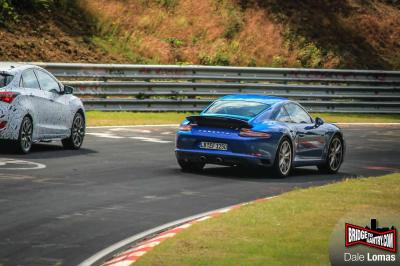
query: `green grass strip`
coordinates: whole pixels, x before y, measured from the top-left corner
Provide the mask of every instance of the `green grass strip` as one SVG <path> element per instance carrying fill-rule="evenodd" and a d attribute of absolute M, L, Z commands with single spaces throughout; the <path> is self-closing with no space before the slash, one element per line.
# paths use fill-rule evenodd
<path fill-rule="evenodd" d="M 137 112 L 111 112 L 89 111 L 87 115 L 88 126 L 111 126 L 134 125 L 164 124 L 178 124 L 187 116 L 192 114 L 190 113 L 164 112 L 157 113 L 155 112 L 150 113 L 144 112 L 141 113 Z M 323 113 L 313 113 L 312 117 L 322 117 L 326 122 L 345 123 L 391 123 L 395 122 L 400 123 L 400 115 L 370 114 L 345 114 Z"/>
<path fill-rule="evenodd" d="M 385 208 L 400 212 L 400 202 L 398 198 L 400 194 L 400 173 L 378 177 L 350 179 L 344 181 L 320 187 L 296 190 L 267 201 L 247 205 L 215 218 L 196 224 L 174 237 L 165 241 L 136 262 L 135 265 L 262 265 L 329 265 L 329 240 L 334 227 L 341 218 L 356 208 L 367 210 L 379 208 Z"/>

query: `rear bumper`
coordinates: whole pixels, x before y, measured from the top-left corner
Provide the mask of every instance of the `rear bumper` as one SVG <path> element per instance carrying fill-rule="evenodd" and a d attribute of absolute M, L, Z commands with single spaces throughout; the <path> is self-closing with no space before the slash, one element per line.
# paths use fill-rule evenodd
<path fill-rule="evenodd" d="M 202 161 L 209 164 L 228 165 L 242 165 L 271 166 L 274 161 L 276 150 L 276 145 L 279 141 L 279 137 L 276 133 L 270 138 L 249 138 L 239 136 L 237 131 L 217 128 L 195 128 L 190 132 L 178 132 L 176 140 L 176 148 L 175 152 L 178 159 L 185 159 L 193 161 Z M 201 142 L 224 143 L 228 145 L 228 150 L 220 150 L 206 149 L 201 147 Z"/>
<path fill-rule="evenodd" d="M 231 166 L 235 165 L 250 166 L 257 166 L 268 167 L 272 165 L 271 158 L 265 157 L 259 157 L 250 155 L 233 153 L 216 151 L 212 150 L 206 151 L 201 150 L 197 150 L 175 149 L 176 158 L 179 160 L 188 160 L 198 162 L 202 162 L 210 164 L 224 165 Z"/>
<path fill-rule="evenodd" d="M 2 129 L 0 129 L 0 140 L 17 140 L 18 138 L 19 129 L 19 125 L 12 125 L 11 123 L 10 127 L 8 124 L 6 128 Z"/>

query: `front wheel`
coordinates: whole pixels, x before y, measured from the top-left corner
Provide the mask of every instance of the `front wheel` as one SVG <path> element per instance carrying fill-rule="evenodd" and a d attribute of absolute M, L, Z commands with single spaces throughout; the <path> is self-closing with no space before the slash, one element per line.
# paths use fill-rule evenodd
<path fill-rule="evenodd" d="M 31 118 L 27 116 L 26 115 L 23 119 L 20 127 L 19 136 L 18 140 L 16 144 L 17 152 L 20 153 L 25 154 L 29 153 L 32 147 L 33 126 L 33 124 Z"/>
<path fill-rule="evenodd" d="M 71 134 L 69 138 L 65 139 L 62 140 L 62 145 L 63 143 L 64 148 L 69 149 L 78 150 L 82 146 L 85 135 L 85 121 L 82 114 L 81 113 L 77 113 L 74 117 L 71 129 Z"/>
<path fill-rule="evenodd" d="M 337 136 L 335 136 L 332 140 L 329 146 L 328 152 L 326 160 L 323 165 L 319 165 L 317 166 L 320 171 L 326 173 L 332 174 L 337 173 L 342 163 L 343 159 L 343 143 L 341 139 Z"/>
<path fill-rule="evenodd" d="M 286 177 L 289 175 L 292 168 L 292 148 L 290 143 L 288 139 L 286 138 L 282 140 L 282 141 L 279 145 L 277 151 L 277 153 L 275 157 L 275 161 L 273 167 L 273 169 L 275 176 L 282 178 Z"/>
<path fill-rule="evenodd" d="M 200 171 L 204 168 L 205 164 L 206 163 L 199 162 L 195 162 L 189 161 L 182 159 L 178 159 L 178 163 L 183 171 L 191 172 L 195 172 Z"/>

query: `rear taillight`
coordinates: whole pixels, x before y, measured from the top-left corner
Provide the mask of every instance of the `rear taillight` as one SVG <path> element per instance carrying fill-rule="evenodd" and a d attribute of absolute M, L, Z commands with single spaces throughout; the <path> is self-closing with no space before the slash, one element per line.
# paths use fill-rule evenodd
<path fill-rule="evenodd" d="M 0 92 L 0 101 L 11 104 L 15 98 L 19 95 L 19 93 L 11 92 Z"/>
<path fill-rule="evenodd" d="M 243 137 L 254 137 L 263 138 L 267 138 L 271 137 L 271 134 L 265 132 L 255 131 L 254 131 L 250 129 L 244 128 L 240 131 L 239 135 Z"/>
<path fill-rule="evenodd" d="M 182 125 L 179 127 L 179 131 L 191 131 L 192 127 L 192 125 L 190 124 L 186 125 Z"/>
<path fill-rule="evenodd" d="M 0 121 L 0 129 L 4 129 L 7 125 L 7 121 Z"/>

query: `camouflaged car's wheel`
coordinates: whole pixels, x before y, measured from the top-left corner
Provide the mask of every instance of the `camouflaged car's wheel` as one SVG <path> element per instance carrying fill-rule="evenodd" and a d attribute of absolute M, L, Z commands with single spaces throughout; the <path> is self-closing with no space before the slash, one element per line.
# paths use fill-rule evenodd
<path fill-rule="evenodd" d="M 275 161 L 273 167 L 273 171 L 275 176 L 281 178 L 287 177 L 289 175 L 292 168 L 292 147 L 289 140 L 290 139 L 284 138 L 281 142 L 278 147 L 276 156 L 275 157 Z"/>
<path fill-rule="evenodd" d="M 317 166 L 320 171 L 324 173 L 326 173 L 333 174 L 338 172 L 343 161 L 343 143 L 342 139 L 338 136 L 334 136 L 329 146 L 327 157 L 325 163 Z"/>
<path fill-rule="evenodd" d="M 183 159 L 178 159 L 178 163 L 183 171 L 190 172 L 195 172 L 200 171 L 204 168 L 205 164 L 205 163 L 200 162 L 196 162 L 190 161 Z"/>
<path fill-rule="evenodd" d="M 20 128 L 19 135 L 16 145 L 17 151 L 18 153 L 25 154 L 29 153 L 32 147 L 33 126 L 33 122 L 29 116 L 25 116 L 22 121 Z"/>
<path fill-rule="evenodd" d="M 71 134 L 69 138 L 61 140 L 63 145 L 65 147 L 63 148 L 76 150 L 78 149 L 82 146 L 85 135 L 85 121 L 82 114 L 80 113 L 76 113 L 74 117 L 71 129 Z"/>

